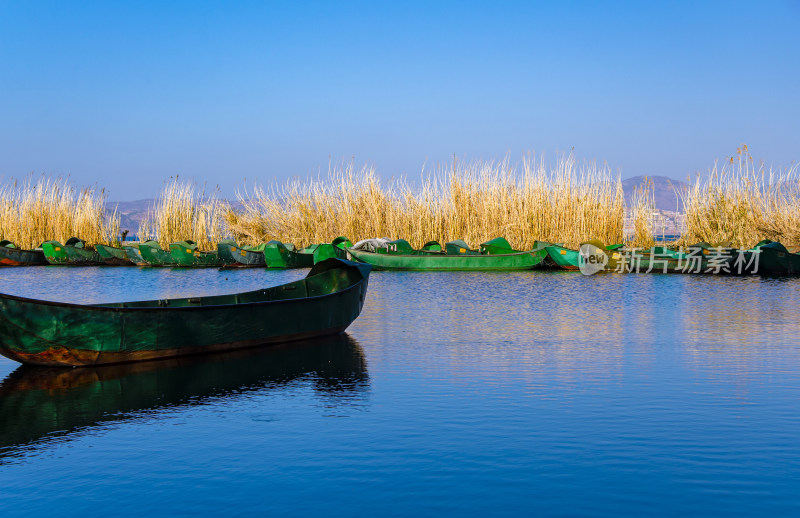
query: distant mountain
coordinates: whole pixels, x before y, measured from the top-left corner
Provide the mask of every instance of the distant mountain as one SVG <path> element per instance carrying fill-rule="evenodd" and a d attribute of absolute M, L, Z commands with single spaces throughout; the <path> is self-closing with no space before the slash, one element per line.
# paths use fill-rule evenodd
<path fill-rule="evenodd" d="M 156 199 L 141 199 L 143 200 L 112 202 L 106 202 L 106 211 L 113 210 L 115 206 L 120 216 L 120 230 L 128 230 L 131 235 L 138 232 L 140 222 L 145 216 L 148 211 L 155 203 Z"/>
<path fill-rule="evenodd" d="M 654 196 L 656 208 L 660 210 L 683 212 L 683 205 L 680 197 L 677 193 L 682 191 L 688 188 L 688 184 L 682 181 L 673 179 L 663 176 L 649 176 L 640 175 L 622 181 L 623 188 L 625 195 L 626 204 L 630 206 L 632 197 L 637 188 L 646 186 L 648 182 L 652 182 L 652 189 L 649 189 L 650 193 Z"/>

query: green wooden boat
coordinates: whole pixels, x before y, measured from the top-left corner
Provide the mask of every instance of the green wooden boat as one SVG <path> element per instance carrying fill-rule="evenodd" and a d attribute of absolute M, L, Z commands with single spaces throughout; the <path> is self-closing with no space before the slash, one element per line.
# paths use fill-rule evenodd
<path fill-rule="evenodd" d="M 437 241 L 433 240 L 425 243 L 420 250 L 421 251 L 429 253 L 442 253 L 443 251 L 442 245 Z"/>
<path fill-rule="evenodd" d="M 47 241 L 42 244 L 42 249 L 46 259 L 51 264 L 81 266 L 101 265 L 105 264 L 101 257 L 95 249 L 88 247 L 84 241 L 76 237 L 72 237 L 63 245 L 57 241 Z"/>
<path fill-rule="evenodd" d="M 537 268 L 548 253 L 544 248 L 529 251 L 506 254 L 481 254 L 477 252 L 468 254 L 464 253 L 450 254 L 430 253 L 432 254 L 416 253 L 407 255 L 395 254 L 383 254 L 350 248 L 348 252 L 357 260 L 371 265 L 377 270 L 419 270 L 426 271 L 430 270 L 455 271 L 527 270 Z"/>
<path fill-rule="evenodd" d="M 23 363 L 57 366 L 78 366 L 128 362 L 234 349 L 269 343 L 284 342 L 340 333 L 354 321 L 362 309 L 366 295 L 370 266 L 332 258 L 315 265 L 305 278 L 285 285 L 248 292 L 228 295 L 86 305 L 44 301 L 0 294 L 0 354 Z"/>
<path fill-rule="evenodd" d="M 106 245 L 97 244 L 95 248 L 105 264 L 119 266 L 133 266 L 134 264 L 128 257 L 126 250 L 122 247 L 114 247 Z"/>
<path fill-rule="evenodd" d="M 218 244 L 218 252 L 226 267 L 262 267 L 266 266 L 264 251 L 266 243 L 250 247 L 242 247 L 234 243 L 224 243 L 222 242 Z"/>
<path fill-rule="evenodd" d="M 575 249 L 570 249 L 558 244 L 541 242 L 548 254 L 549 262 L 557 268 L 564 270 L 580 270 L 580 251 Z M 606 246 L 598 240 L 591 240 L 581 244 L 589 244 L 594 246 L 604 252 L 608 257 L 608 263 L 605 270 L 613 269 L 617 266 L 616 261 L 622 256 L 617 252 L 625 245 L 621 244 L 617 244 Z"/>
<path fill-rule="evenodd" d="M 293 245 L 286 245 L 278 241 L 269 241 L 264 248 L 264 255 L 267 268 L 308 268 L 329 258 L 347 259 L 347 246 L 352 244 L 346 238 L 342 238 L 335 245 L 332 243 L 314 244 L 300 250 L 295 250 Z"/>
<path fill-rule="evenodd" d="M 175 263 L 175 266 L 184 267 L 222 267 L 223 263 L 219 256 L 217 251 L 199 251 L 195 242 L 188 240 L 172 243 L 170 245 L 170 253 Z"/>
<path fill-rule="evenodd" d="M 131 364 L 109 365 L 71 369 L 22 365 L 3 379 L 0 388 L 0 460 L 22 447 L 29 452 L 36 449 L 43 439 L 63 441 L 86 436 L 86 431 L 107 424 L 134 419 L 144 414 L 151 415 L 153 410 L 186 407 L 226 398 L 246 398 L 255 391 L 278 391 L 295 381 L 313 376 L 319 398 L 359 398 L 368 383 L 367 366 L 363 350 L 355 340 L 346 333 L 292 343 L 288 346 L 257 347 L 207 355 L 200 355 Z"/>
<path fill-rule="evenodd" d="M 292 268 L 309 267 L 313 266 L 313 258 L 306 255 L 300 257 L 295 249 L 294 245 L 288 245 L 276 240 L 272 240 L 264 245 L 263 254 L 267 268 L 274 268 L 281 269 Z"/>
<path fill-rule="evenodd" d="M 138 266 L 148 266 L 149 264 L 143 256 L 141 248 L 153 248 L 160 250 L 159 242 L 152 240 L 148 240 L 141 243 L 127 243 L 123 248 L 129 261 Z"/>
<path fill-rule="evenodd" d="M 0 265 L 11 266 L 26 266 L 47 265 L 48 263 L 41 248 L 30 250 L 19 249 L 14 243 L 8 240 L 2 240 L 0 243 Z"/>
<path fill-rule="evenodd" d="M 163 250 L 157 242 L 153 241 L 148 241 L 148 242 L 140 244 L 138 250 L 141 257 L 147 266 L 175 266 L 177 265 L 169 250 Z M 129 258 L 131 254 L 129 250 Z"/>
<path fill-rule="evenodd" d="M 738 275 L 755 274 L 774 276 L 791 276 L 800 275 L 800 254 L 791 251 L 779 242 L 764 240 L 751 249 L 742 253 L 740 259 L 737 255 L 738 263 L 733 263 L 731 272 Z"/>
<path fill-rule="evenodd" d="M 480 250 L 475 250 L 471 249 L 467 243 L 463 240 L 456 240 L 445 243 L 445 255 L 481 255 Z"/>

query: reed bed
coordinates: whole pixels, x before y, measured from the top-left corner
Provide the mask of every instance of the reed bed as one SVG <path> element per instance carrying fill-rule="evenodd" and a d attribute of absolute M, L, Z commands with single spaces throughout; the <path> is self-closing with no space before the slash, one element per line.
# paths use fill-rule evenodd
<path fill-rule="evenodd" d="M 521 167 L 512 166 L 508 160 L 496 162 L 455 162 L 449 167 L 441 167 L 423 176 L 421 185 L 414 185 L 402 178 L 383 183 L 370 166 L 356 170 L 353 165 L 330 169 L 327 176 L 304 181 L 293 180 L 283 185 L 257 186 L 238 194 L 241 209 L 228 208 L 224 215 L 229 230 L 238 241 L 253 244 L 273 239 L 300 244 L 327 242 L 342 234 L 355 241 L 373 237 L 405 238 L 417 248 L 429 240 L 447 241 L 462 238 L 473 246 L 494 237 L 505 236 L 516 248 L 532 249 L 535 240 L 558 242 L 575 247 L 584 240 L 596 238 L 609 242 L 619 242 L 623 236 L 624 198 L 620 180 L 613 177 L 608 167 L 587 163 L 579 165 L 572 154 L 560 156 L 553 165 L 531 157 L 524 158 Z"/>
<path fill-rule="evenodd" d="M 216 192 L 207 196 L 204 189 L 200 190 L 195 183 L 183 180 L 176 176 L 167 181 L 159 197 L 140 224 L 138 235 L 141 241 L 150 239 L 158 241 L 161 247 L 168 250 L 171 242 L 190 240 L 196 242 L 199 248 L 205 250 L 216 250 L 217 243 L 225 237 L 227 231 L 223 219 L 223 213 L 227 207 L 227 203 L 219 199 Z"/>
<path fill-rule="evenodd" d="M 697 178 L 688 190 L 681 193 L 686 213 L 686 227 L 680 242 L 688 245 L 699 241 L 748 248 L 765 238 L 781 242 L 786 245 L 800 245 L 800 176 L 796 165 L 787 169 L 766 169 L 763 163 L 755 164 L 746 145 L 738 149 L 736 157 L 732 157 L 720 164 L 716 162 L 709 174 Z"/>
<path fill-rule="evenodd" d="M 647 178 L 645 183 L 638 186 L 631 197 L 631 203 L 628 209 L 629 216 L 632 228 L 632 236 L 627 236 L 626 243 L 628 246 L 645 249 L 649 249 L 655 245 L 654 220 L 654 215 L 656 212 L 656 206 L 654 196 L 653 182 Z"/>
<path fill-rule="evenodd" d="M 0 187 L 0 238 L 12 241 L 21 248 L 29 249 L 37 247 L 43 242 L 49 240 L 57 240 L 63 243 L 71 237 L 77 236 L 91 244 L 113 244 L 119 242 L 120 218 L 115 209 L 108 214 L 105 209 L 105 190 L 94 187 L 78 189 L 71 185 L 67 179 L 55 179 L 42 176 L 37 179 L 29 178 L 24 181 L 12 181 Z"/>

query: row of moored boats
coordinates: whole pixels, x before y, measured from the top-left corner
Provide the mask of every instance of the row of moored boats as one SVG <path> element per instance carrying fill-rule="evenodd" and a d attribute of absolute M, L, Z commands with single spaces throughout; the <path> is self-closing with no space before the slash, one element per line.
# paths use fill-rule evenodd
<path fill-rule="evenodd" d="M 329 258 L 349 259 L 370 264 L 377 270 L 453 270 L 458 271 L 550 269 L 579 270 L 589 273 L 603 270 L 625 273 L 694 273 L 791 275 L 800 274 L 800 250 L 786 247 L 778 242 L 763 240 L 745 251 L 723 243 L 711 244 L 702 242 L 686 247 L 655 246 L 649 249 L 633 248 L 622 244 L 606 245 L 596 240 L 584 242 L 577 250 L 558 243 L 536 241 L 531 250 L 517 250 L 503 237 L 492 239 L 473 248 L 461 239 L 443 244 L 432 240 L 415 250 L 407 240 L 379 238 L 364 240 L 354 244 L 343 236 L 329 243 L 316 244 L 300 249 L 291 244 L 273 241 L 254 246 L 242 246 L 231 240 L 219 242 L 216 251 L 201 251 L 193 241 L 172 242 L 166 251 L 156 242 L 126 243 L 120 247 L 102 245 L 88 246 L 82 239 L 72 238 L 63 244 L 49 240 L 34 250 L 21 250 L 8 241 L 0 241 L 0 264 L 15 265 L 57 264 L 68 265 L 122 265 L 192 267 L 237 267 L 306 268 Z"/>

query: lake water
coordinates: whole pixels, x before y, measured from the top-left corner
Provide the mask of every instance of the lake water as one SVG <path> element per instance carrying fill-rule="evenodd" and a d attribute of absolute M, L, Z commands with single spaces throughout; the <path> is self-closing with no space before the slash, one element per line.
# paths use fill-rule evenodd
<path fill-rule="evenodd" d="M 706 276 L 551 273 L 373 273 L 364 312 L 343 337 L 235 353 L 102 369 L 35 369 L 0 360 L 0 517 L 53 515 L 396 516 L 434 515 L 499 516 L 800 516 L 800 279 L 727 278 Z M 157 269 L 44 267 L 0 269 L 0 292 L 64 301 L 101 302 L 236 292 L 286 282 L 306 275 L 304 269 L 279 272 Z"/>

